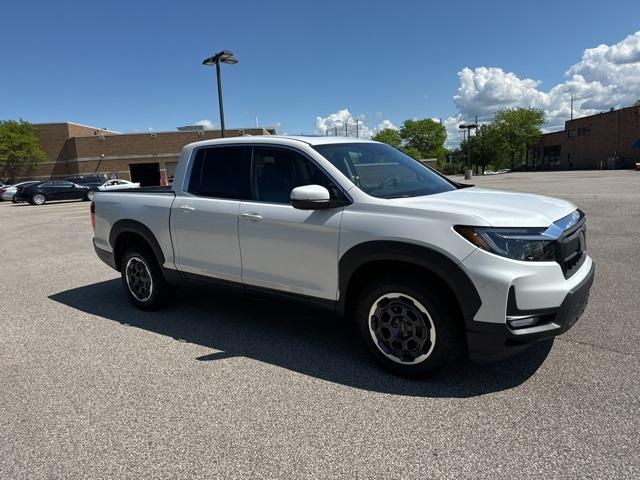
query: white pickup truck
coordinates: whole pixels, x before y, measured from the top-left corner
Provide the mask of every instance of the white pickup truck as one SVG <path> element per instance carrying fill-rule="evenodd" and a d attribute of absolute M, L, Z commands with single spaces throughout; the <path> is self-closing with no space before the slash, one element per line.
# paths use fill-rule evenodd
<path fill-rule="evenodd" d="M 568 201 L 536 195 L 480 188 L 456 183 L 386 144 L 349 138 L 263 136 L 204 141 L 184 147 L 171 189 L 153 188 L 96 193 L 92 206 L 95 251 L 104 262 L 121 272 L 124 288 L 135 306 L 147 310 L 159 308 L 169 300 L 174 287 L 194 282 L 234 288 L 250 294 L 273 294 L 326 307 L 355 322 L 368 351 L 385 367 L 403 375 L 432 374 L 463 352 L 474 360 L 495 360 L 523 350 L 534 341 L 559 335 L 572 327 L 585 309 L 594 275 L 594 264 L 586 252 L 584 214 Z"/>

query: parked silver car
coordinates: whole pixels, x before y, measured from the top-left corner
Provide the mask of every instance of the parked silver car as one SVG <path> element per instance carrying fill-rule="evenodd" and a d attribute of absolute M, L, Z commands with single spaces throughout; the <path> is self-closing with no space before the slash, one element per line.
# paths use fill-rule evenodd
<path fill-rule="evenodd" d="M 17 191 L 18 187 L 27 186 L 32 184 L 39 183 L 39 181 L 28 181 L 24 182 L 21 182 L 14 185 L 4 187 L 0 188 L 0 198 L 5 201 L 12 201 L 17 204 L 17 200 L 14 197 Z"/>

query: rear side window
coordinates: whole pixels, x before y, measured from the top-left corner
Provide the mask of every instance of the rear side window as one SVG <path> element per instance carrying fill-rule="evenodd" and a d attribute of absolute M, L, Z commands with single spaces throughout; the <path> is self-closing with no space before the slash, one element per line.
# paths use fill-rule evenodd
<path fill-rule="evenodd" d="M 230 146 L 228 147 L 218 147 L 198 150 L 192 168 L 188 191 L 196 195 L 219 198 L 234 199 L 250 199 L 251 195 L 250 181 L 251 147 L 239 146 Z"/>

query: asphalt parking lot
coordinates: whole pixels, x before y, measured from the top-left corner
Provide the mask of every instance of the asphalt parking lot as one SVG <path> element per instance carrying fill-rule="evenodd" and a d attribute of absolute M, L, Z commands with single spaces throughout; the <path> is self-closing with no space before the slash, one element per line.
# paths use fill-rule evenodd
<path fill-rule="evenodd" d="M 345 325 L 323 313 L 288 304 L 263 302 L 217 294 L 181 291 L 170 308 L 148 314 L 132 308 L 122 291 L 118 274 L 99 261 L 92 250 L 88 202 L 59 203 L 40 206 L 0 204 L 0 479 L 79 478 L 503 478 L 640 478 L 640 173 L 629 171 L 603 172 L 518 173 L 472 179 L 478 185 L 550 194 L 571 200 L 588 214 L 588 247 L 598 267 L 591 300 L 583 317 L 570 332 L 550 343 L 537 344 L 522 355 L 488 366 L 461 361 L 431 380 L 409 380 L 388 375 L 373 365 Z"/>

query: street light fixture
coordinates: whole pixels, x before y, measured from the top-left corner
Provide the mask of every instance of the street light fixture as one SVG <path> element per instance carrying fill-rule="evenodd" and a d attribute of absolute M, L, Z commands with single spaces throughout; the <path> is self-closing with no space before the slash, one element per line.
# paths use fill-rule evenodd
<path fill-rule="evenodd" d="M 225 129 L 224 116 L 221 81 L 220 63 L 233 64 L 238 63 L 238 60 L 234 57 L 232 52 L 225 50 L 223 50 L 214 55 L 203 60 L 202 64 L 208 66 L 216 66 L 217 83 L 218 91 L 219 108 L 221 127 L 221 137 L 225 137 Z"/>
<path fill-rule="evenodd" d="M 464 131 L 465 129 L 467 132 L 467 136 L 466 138 L 470 140 L 470 135 L 471 129 L 476 129 L 477 132 L 478 124 L 476 123 L 470 123 L 468 124 L 461 124 L 459 125 L 459 129 Z M 469 144 L 467 147 L 467 159 L 469 166 L 470 168 L 471 166 L 471 147 Z M 477 121 L 477 116 L 476 119 Z"/>

